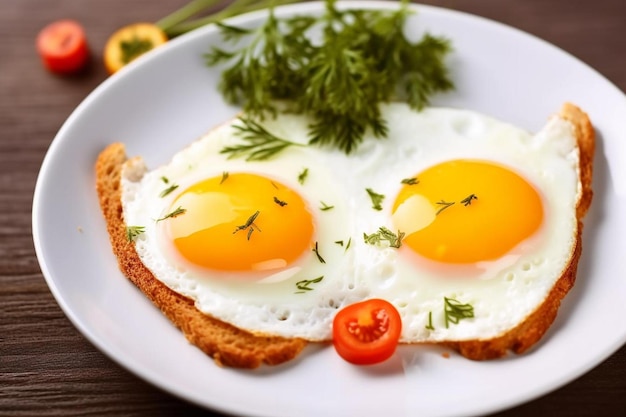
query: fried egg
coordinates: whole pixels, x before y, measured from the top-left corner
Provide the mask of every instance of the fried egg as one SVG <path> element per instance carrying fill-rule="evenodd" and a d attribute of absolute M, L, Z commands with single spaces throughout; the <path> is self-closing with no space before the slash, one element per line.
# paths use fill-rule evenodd
<path fill-rule="evenodd" d="M 357 151 L 349 155 L 336 150 L 311 146 L 289 146 L 268 160 L 256 161 L 230 157 L 221 151 L 245 143 L 238 133 L 242 122 L 237 119 L 217 127 L 175 155 L 170 163 L 150 171 L 140 158 L 128 161 L 121 177 L 124 222 L 143 231 L 136 238 L 136 253 L 156 278 L 175 291 L 194 300 L 198 310 L 248 331 L 318 341 L 331 339 L 333 317 L 341 307 L 368 298 L 384 298 L 396 306 L 403 320 L 402 342 L 428 342 L 490 338 L 507 331 L 525 319 L 544 300 L 569 263 L 577 226 L 575 207 L 581 192 L 578 169 L 578 151 L 572 125 L 555 117 L 535 136 L 515 126 L 466 109 L 430 108 L 418 113 L 398 102 L 381 108 L 389 127 L 388 138 L 379 139 L 367 134 Z M 262 125 L 279 138 L 306 145 L 309 121 L 304 115 L 282 114 Z"/>

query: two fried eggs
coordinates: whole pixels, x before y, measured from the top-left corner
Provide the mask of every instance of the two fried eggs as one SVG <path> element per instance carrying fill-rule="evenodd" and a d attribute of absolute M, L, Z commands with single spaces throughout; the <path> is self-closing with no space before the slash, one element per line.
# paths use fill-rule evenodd
<path fill-rule="evenodd" d="M 239 118 L 218 127 L 176 154 L 170 163 L 149 172 L 140 158 L 127 161 L 121 177 L 123 217 L 133 235 L 138 256 L 155 277 L 173 290 L 194 300 L 198 310 L 250 332 L 319 341 L 331 339 L 333 317 L 341 307 L 369 298 L 385 298 L 397 307 L 403 322 L 402 342 L 430 342 L 492 338 L 518 325 L 540 305 L 568 265 L 576 237 L 576 205 L 581 193 L 578 150 L 572 124 L 554 116 L 537 135 L 468 110 L 430 108 L 418 113 L 403 104 L 390 104 L 380 108 L 389 126 L 388 138 L 378 139 L 367 135 L 356 151 L 348 156 L 336 149 L 291 145 L 268 160 L 255 161 L 230 157 L 221 151 L 247 143 L 238 134 Z M 263 126 L 277 137 L 306 146 L 309 120 L 305 116 L 282 114 L 275 119 L 263 121 Z"/>

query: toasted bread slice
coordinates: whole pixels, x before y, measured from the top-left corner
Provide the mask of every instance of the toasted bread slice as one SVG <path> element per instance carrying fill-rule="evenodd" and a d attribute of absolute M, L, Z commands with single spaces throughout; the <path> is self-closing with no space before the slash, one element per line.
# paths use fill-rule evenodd
<path fill-rule="evenodd" d="M 296 338 L 291 339 L 270 336 L 265 337 L 252 334 L 204 314 L 195 308 L 193 301 L 175 292 L 156 279 L 148 269 L 141 262 L 135 249 L 134 243 L 128 241 L 122 211 L 120 182 L 122 165 L 127 159 L 123 143 L 115 143 L 110 145 L 100 153 L 95 166 L 96 176 L 96 187 L 102 212 L 106 221 L 110 241 L 121 270 L 176 326 L 180 328 L 188 340 L 213 358 L 220 365 L 243 368 L 256 368 L 262 364 L 275 365 L 293 359 L 305 346 L 307 342 Z"/>
<path fill-rule="evenodd" d="M 442 343 L 468 358 L 476 360 L 481 360 L 497 358 L 506 355 L 509 350 L 517 354 L 524 353 L 540 340 L 555 319 L 562 300 L 575 283 L 578 262 L 582 252 L 582 234 L 583 226 L 582 219 L 590 206 L 593 194 L 591 185 L 592 181 L 593 158 L 595 151 L 595 132 L 587 114 L 573 104 L 565 103 L 559 113 L 559 117 L 570 122 L 573 126 L 579 150 L 579 175 L 582 187 L 581 194 L 576 207 L 577 227 L 575 245 L 573 246 L 569 264 L 555 284 L 547 297 L 527 319 L 511 330 L 500 336 L 489 340 L 473 340 Z"/>
<path fill-rule="evenodd" d="M 193 301 L 175 292 L 156 279 L 140 260 L 133 243 L 128 241 L 122 211 L 120 183 L 122 166 L 127 159 L 124 146 L 115 142 L 100 153 L 96 163 L 96 179 L 97 191 L 113 250 L 122 271 L 175 325 L 181 329 L 189 341 L 214 358 L 217 363 L 232 367 L 255 368 L 263 363 L 271 365 L 278 364 L 295 358 L 308 343 L 303 339 L 255 335 L 202 313 L 194 307 Z M 559 117 L 572 123 L 579 148 L 579 172 L 581 184 L 581 192 L 576 209 L 578 225 L 569 264 L 546 298 L 527 319 L 511 330 L 495 338 L 445 342 L 437 343 L 457 351 L 462 355 L 473 360 L 483 360 L 501 357 L 512 351 L 520 355 L 541 339 L 554 320 L 562 300 L 574 284 L 577 267 L 582 248 L 582 220 L 590 205 L 592 197 L 591 180 L 595 141 L 594 130 L 587 115 L 577 107 L 568 103 L 560 110 Z"/>

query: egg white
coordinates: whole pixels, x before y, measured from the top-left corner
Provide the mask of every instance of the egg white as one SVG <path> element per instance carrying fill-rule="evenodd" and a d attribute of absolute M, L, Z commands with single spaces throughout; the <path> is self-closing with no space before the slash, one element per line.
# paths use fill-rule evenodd
<path fill-rule="evenodd" d="M 578 173 L 578 152 L 572 126 L 567 122 L 555 117 L 536 135 L 481 114 L 465 110 L 432 108 L 417 113 L 403 104 L 391 104 L 381 108 L 389 126 L 388 138 L 379 140 L 367 134 L 357 151 L 348 156 L 337 150 L 310 146 L 289 148 L 270 161 L 247 162 L 242 159 L 229 159 L 219 152 L 222 148 L 240 142 L 230 122 L 216 128 L 175 155 L 171 163 L 149 172 L 139 160 L 131 161 L 123 172 L 122 201 L 126 225 L 143 225 L 146 231 L 137 239 L 136 248 L 142 261 L 158 279 L 174 290 L 194 300 L 199 310 L 239 327 L 255 332 L 316 340 L 331 339 L 332 320 L 338 309 L 365 298 L 385 298 L 397 306 L 403 321 L 402 342 L 422 342 L 490 338 L 510 329 L 527 317 L 544 300 L 569 261 L 576 234 L 575 207 L 581 192 Z M 224 172 L 253 172 L 277 179 L 297 191 L 308 202 L 314 215 L 320 251 L 327 263 L 321 264 L 313 253 L 304 254 L 295 267 L 299 270 L 258 283 L 225 278 L 224 274 L 199 273 L 185 265 L 160 240 L 155 219 L 162 217 L 175 193 L 164 199 L 157 197 L 163 189 L 162 176 L 182 186 L 202 179 L 220 175 Z M 362 233 L 374 233 L 381 225 L 393 230 L 391 207 L 401 187 L 400 179 L 411 177 L 434 164 L 454 159 L 476 159 L 492 161 L 516 171 L 539 190 L 544 200 L 545 223 L 540 232 L 520 245 L 512 255 L 495 262 L 462 268 L 437 265 L 418 259 L 407 246 L 400 249 L 365 244 Z M 274 135 L 305 144 L 309 120 L 303 116 L 282 114 L 263 123 Z M 473 305 L 475 317 L 445 327 L 443 304 L 444 296 Z M 296 281 L 325 276 L 312 290 L 302 293 L 295 290 Z M 385 196 L 381 210 L 374 210 L 366 187 Z M 297 177 L 304 167 L 310 169 L 306 184 L 298 184 Z M 334 206 L 331 211 L 318 210 L 321 201 Z"/>

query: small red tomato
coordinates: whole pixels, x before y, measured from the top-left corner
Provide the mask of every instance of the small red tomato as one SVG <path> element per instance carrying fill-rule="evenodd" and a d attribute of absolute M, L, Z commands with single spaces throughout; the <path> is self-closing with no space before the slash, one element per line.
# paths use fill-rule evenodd
<path fill-rule="evenodd" d="M 342 358 L 351 363 L 359 365 L 373 364 L 387 360 L 395 351 L 398 343 L 402 328 L 401 318 L 396 308 L 390 303 L 381 299 L 370 299 L 350 305 L 339 311 L 336 315 L 333 322 L 333 343 L 336 350 Z"/>
<path fill-rule="evenodd" d="M 36 44 L 38 52 L 46 68 L 52 72 L 60 74 L 69 74 L 78 72 L 86 66 L 89 56 L 89 51 L 84 31 L 81 25 L 72 20 L 61 20 L 52 23 L 42 29 L 37 36 Z"/>

